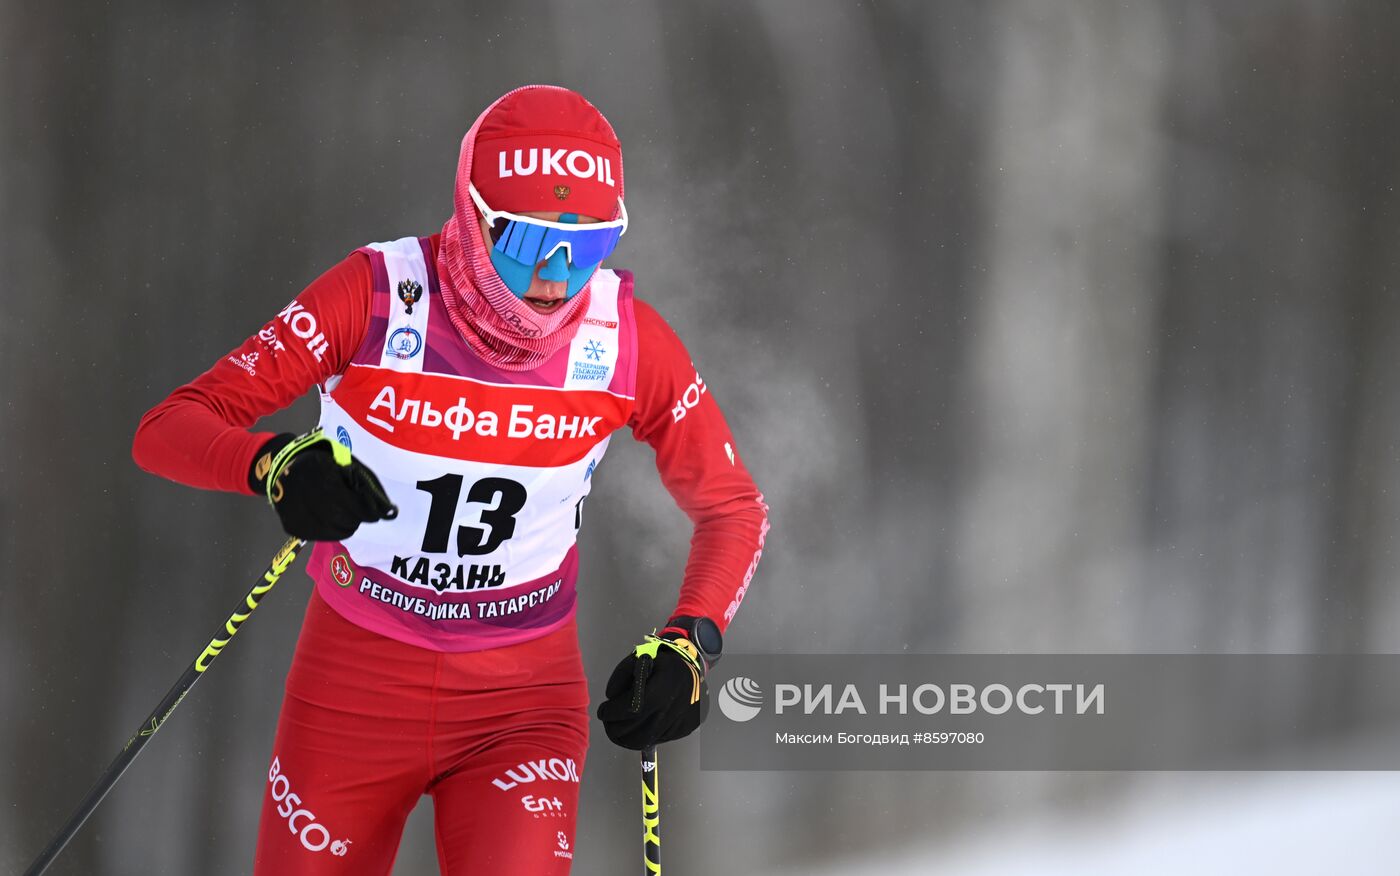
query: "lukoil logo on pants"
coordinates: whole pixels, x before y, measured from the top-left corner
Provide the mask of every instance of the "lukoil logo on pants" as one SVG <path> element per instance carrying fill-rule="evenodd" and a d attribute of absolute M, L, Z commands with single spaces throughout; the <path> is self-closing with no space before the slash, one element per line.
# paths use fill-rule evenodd
<path fill-rule="evenodd" d="M 330 846 L 333 855 L 344 856 L 348 851 L 351 841 L 347 839 L 332 841 L 330 832 L 316 820 L 314 813 L 303 807 L 301 797 L 291 789 L 291 782 L 280 766 L 280 759 L 275 755 L 268 776 L 272 798 L 278 804 L 277 813 L 287 820 L 289 831 L 298 837 L 302 845 L 309 851 L 320 852 Z"/>

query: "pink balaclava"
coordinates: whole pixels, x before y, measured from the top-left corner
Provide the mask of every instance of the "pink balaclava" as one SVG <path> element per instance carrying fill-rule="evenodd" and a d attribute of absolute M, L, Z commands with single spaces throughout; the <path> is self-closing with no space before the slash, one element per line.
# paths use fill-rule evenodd
<path fill-rule="evenodd" d="M 510 91 L 490 105 L 475 122 L 462 141 L 454 195 L 454 212 L 443 228 L 438 260 L 440 285 L 446 309 L 455 327 L 477 355 L 493 366 L 514 372 L 534 369 L 573 338 L 590 304 L 591 282 L 551 314 L 539 314 L 507 288 L 490 260 L 489 240 L 483 239 L 479 215 L 467 188 L 472 181 L 490 208 L 512 212 L 551 211 L 574 212 L 609 221 L 618 215 L 617 202 L 624 192 L 620 145 L 610 124 L 597 109 L 575 92 L 555 86 L 529 85 Z M 567 161 L 576 152 L 583 152 L 590 160 Z M 534 174 L 515 174 L 515 170 L 534 168 Z M 483 162 L 473 166 L 478 152 Z M 596 170 L 584 175 L 585 167 Z"/>

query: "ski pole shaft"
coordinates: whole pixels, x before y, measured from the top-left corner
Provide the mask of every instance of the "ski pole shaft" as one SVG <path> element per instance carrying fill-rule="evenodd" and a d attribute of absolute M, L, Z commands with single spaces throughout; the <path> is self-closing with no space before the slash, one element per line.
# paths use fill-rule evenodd
<path fill-rule="evenodd" d="M 138 755 L 258 606 L 263 596 L 270 591 L 293 561 L 305 542 L 294 536 L 283 545 L 262 577 L 227 620 L 219 634 L 215 636 L 165 696 L 94 785 L 65 826 L 25 872 L 25 876 L 38 876 L 44 872 L 79 830 Z"/>
<path fill-rule="evenodd" d="M 643 750 L 641 757 L 643 846 L 645 874 L 649 876 L 658 876 L 661 871 L 659 851 L 659 768 L 656 746 L 651 746 Z"/>

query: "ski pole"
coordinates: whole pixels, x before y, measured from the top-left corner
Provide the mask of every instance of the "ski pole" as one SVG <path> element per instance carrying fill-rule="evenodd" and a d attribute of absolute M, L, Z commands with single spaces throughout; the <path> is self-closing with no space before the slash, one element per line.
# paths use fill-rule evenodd
<path fill-rule="evenodd" d="M 224 624 L 223 628 L 179 679 L 93 786 L 65 826 L 25 872 L 25 876 L 38 876 L 44 872 L 91 815 L 141 751 L 258 606 L 263 596 L 270 591 L 293 561 L 305 542 L 294 536 L 283 545 L 262 577 Z"/>
<path fill-rule="evenodd" d="M 659 853 L 659 770 L 656 746 L 649 746 L 641 753 L 643 847 L 645 874 L 660 874 L 661 868 Z"/>

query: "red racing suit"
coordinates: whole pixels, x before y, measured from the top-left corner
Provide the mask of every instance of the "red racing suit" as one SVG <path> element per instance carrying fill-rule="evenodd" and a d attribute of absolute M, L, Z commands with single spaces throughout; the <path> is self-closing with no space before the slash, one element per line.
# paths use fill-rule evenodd
<path fill-rule="evenodd" d="M 257 873 L 389 873 L 404 821 L 422 793 L 434 795 L 439 857 L 443 873 L 565 873 L 571 863 L 576 803 L 588 737 L 588 697 L 574 626 L 575 549 L 530 542 L 534 517 L 511 522 L 509 541 L 551 558 L 539 580 L 512 581 L 509 566 L 450 566 L 431 581 L 428 558 L 416 557 L 418 538 L 373 543 L 318 544 L 307 569 L 317 581 L 289 675 L 265 792 L 256 863 Z M 723 416 L 676 334 L 650 306 L 631 297 L 631 276 L 617 271 L 616 319 L 598 319 L 622 348 L 606 395 L 575 393 L 562 365 L 558 375 L 498 373 L 473 356 L 444 318 L 417 332 L 402 321 L 427 319 L 442 303 L 436 294 L 437 236 L 359 250 L 321 276 L 256 334 L 147 413 L 134 436 L 133 458 L 147 471 L 196 487 L 246 493 L 253 456 L 274 433 L 248 431 L 259 418 L 285 407 L 314 386 L 322 392 L 323 419 L 340 414 L 339 438 L 395 462 L 428 436 L 430 400 L 414 400 L 410 424 L 405 396 L 465 386 L 447 446 L 468 465 L 588 465 L 582 479 L 589 478 L 607 443 L 564 447 L 588 428 L 626 426 L 654 448 L 662 482 L 695 526 L 675 614 L 708 616 L 727 628 L 754 573 L 768 527 L 765 504 L 738 455 Z M 576 417 L 566 437 L 538 427 L 499 459 L 501 442 L 473 444 L 465 398 L 508 401 L 516 395 L 536 401 L 509 410 L 535 412 L 541 399 L 603 399 L 616 419 Z M 396 278 L 395 251 L 411 252 L 421 244 L 419 303 Z M 503 494 L 482 499 L 482 520 L 506 510 Z M 415 490 L 411 473 L 405 486 L 387 487 L 396 503 Z M 490 528 L 459 533 L 459 544 L 480 538 Z M 438 501 L 439 482 L 417 482 Z M 436 408 L 433 426 L 442 425 L 446 401 Z"/>

